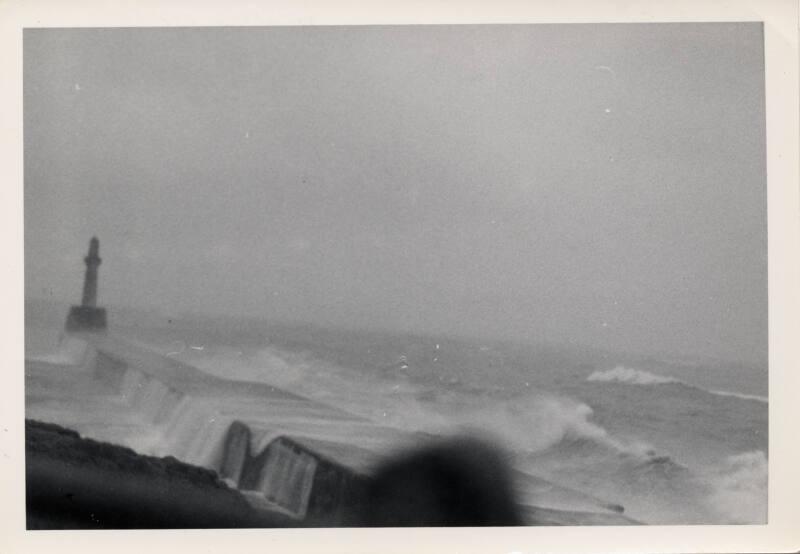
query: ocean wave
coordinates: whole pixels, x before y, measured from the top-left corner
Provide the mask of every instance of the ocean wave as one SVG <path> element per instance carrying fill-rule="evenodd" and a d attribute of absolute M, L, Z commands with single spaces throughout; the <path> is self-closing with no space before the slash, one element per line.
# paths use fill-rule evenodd
<path fill-rule="evenodd" d="M 529 453 L 542 453 L 547 451 L 560 457 L 602 450 L 610 453 L 645 460 L 654 452 L 651 446 L 641 442 L 628 442 L 615 437 L 606 429 L 592 420 L 594 412 L 590 406 L 569 398 L 547 395 L 530 395 L 502 404 L 473 411 L 458 418 L 462 423 L 496 435 L 520 450 Z"/>
<path fill-rule="evenodd" d="M 763 403 L 767 403 L 769 402 L 768 398 L 763 396 L 757 395 L 747 394 L 727 391 L 715 390 L 708 390 L 709 393 L 720 396 L 724 396 L 737 398 L 747 400 L 752 400 L 757 401 Z"/>
<path fill-rule="evenodd" d="M 684 383 L 674 378 L 655 374 L 642 370 L 618 366 L 610 370 L 604 371 L 595 371 L 587 377 L 587 381 L 608 382 L 615 382 L 639 385 L 661 384 L 672 383 Z"/>
<path fill-rule="evenodd" d="M 665 376 L 638 369 L 625 367 L 620 365 L 612 369 L 604 371 L 594 371 L 585 379 L 590 382 L 610 382 L 634 385 L 653 385 L 676 384 L 714 395 L 768 403 L 768 398 L 764 396 L 720 390 L 709 390 L 669 376 Z"/>

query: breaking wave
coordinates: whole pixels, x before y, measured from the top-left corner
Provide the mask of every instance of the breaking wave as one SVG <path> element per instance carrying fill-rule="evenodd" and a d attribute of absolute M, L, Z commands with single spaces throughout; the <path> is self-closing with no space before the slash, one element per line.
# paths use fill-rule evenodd
<path fill-rule="evenodd" d="M 764 403 L 769 403 L 768 398 L 763 396 L 757 395 L 747 394 L 727 391 L 715 390 L 710 390 L 706 392 L 708 392 L 715 395 L 732 397 L 747 400 L 753 400 Z"/>
<path fill-rule="evenodd" d="M 578 448 L 582 447 L 602 449 L 619 454 L 640 457 L 647 456 L 653 449 L 645 443 L 625 442 L 615 437 L 604 428 L 591 419 L 594 412 L 590 406 L 572 399 L 556 396 L 532 395 L 516 399 L 499 406 L 494 406 L 469 412 L 459 418 L 461 423 L 493 434 L 502 438 L 510 444 L 527 453 L 537 453 L 556 448 Z"/>
<path fill-rule="evenodd" d="M 709 390 L 672 377 L 659 375 L 642 370 L 620 366 L 616 366 L 615 368 L 604 371 L 595 371 L 588 376 L 586 380 L 592 382 L 612 382 L 633 385 L 651 385 L 674 384 L 680 385 L 714 395 L 768 403 L 768 398 L 758 395 L 718 390 Z"/>
<path fill-rule="evenodd" d="M 639 385 L 678 383 L 686 384 L 676 379 L 655 374 L 646 371 L 618 366 L 613 369 L 605 371 L 596 371 L 587 377 L 587 381 L 610 382 L 615 382 Z"/>

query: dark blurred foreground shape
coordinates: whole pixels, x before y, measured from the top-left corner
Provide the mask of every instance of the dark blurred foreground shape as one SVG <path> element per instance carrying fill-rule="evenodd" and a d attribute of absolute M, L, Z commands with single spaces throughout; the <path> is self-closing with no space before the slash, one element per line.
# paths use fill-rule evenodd
<path fill-rule="evenodd" d="M 256 509 L 237 491 L 228 487 L 213 471 L 182 463 L 172 458 L 142 456 L 127 448 L 82 438 L 76 432 L 51 424 L 26 421 L 26 455 L 27 529 L 122 529 L 290 527 L 319 525 L 325 522 L 298 521 L 275 512 Z M 467 438 L 441 442 L 396 457 L 379 467 L 373 476 L 358 484 L 358 500 L 348 522 L 348 526 L 496 526 L 521 524 L 516 508 L 507 464 L 499 450 L 477 440 Z"/>
<path fill-rule="evenodd" d="M 397 457 L 385 463 L 366 484 L 361 519 L 364 526 L 392 527 L 419 526 L 509 526 L 522 524 L 513 491 L 509 465 L 500 449 L 470 436 L 437 443 Z"/>

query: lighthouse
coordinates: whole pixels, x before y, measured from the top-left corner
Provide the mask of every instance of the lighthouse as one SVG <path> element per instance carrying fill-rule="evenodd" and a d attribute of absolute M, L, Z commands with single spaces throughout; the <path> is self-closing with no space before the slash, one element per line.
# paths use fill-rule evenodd
<path fill-rule="evenodd" d="M 99 255 L 99 241 L 95 236 L 90 239 L 89 253 L 84 259 L 86 266 L 81 307 L 96 307 L 98 268 L 102 261 Z"/>
<path fill-rule="evenodd" d="M 106 329 L 106 312 L 104 308 L 97 307 L 98 275 L 98 268 L 102 261 L 99 255 L 99 241 L 95 236 L 90 239 L 88 255 L 83 259 L 86 266 L 85 271 L 81 304 L 71 307 L 65 326 L 67 332 L 92 331 L 102 331 Z"/>

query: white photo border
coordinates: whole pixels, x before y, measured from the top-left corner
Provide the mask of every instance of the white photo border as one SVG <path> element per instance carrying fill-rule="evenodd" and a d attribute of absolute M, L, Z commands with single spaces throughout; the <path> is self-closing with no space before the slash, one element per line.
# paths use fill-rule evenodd
<path fill-rule="evenodd" d="M 569 0 L 551 3 L 503 0 L 375 1 L 318 0 L 299 3 L 238 0 L 148 1 L 56 0 L 7 0 L 0 3 L 0 123 L 2 234 L 8 269 L 3 274 L 1 350 L 4 354 L 0 407 L 0 552 L 113 552 L 117 554 L 149 552 L 315 552 L 340 553 L 459 552 L 463 553 L 602 552 L 784 552 L 800 550 L 800 529 L 797 504 L 800 498 L 800 454 L 794 423 L 800 420 L 795 394 L 800 392 L 800 261 L 800 199 L 798 183 L 798 7 L 794 0 L 732 0 L 658 1 Z M 110 531 L 25 531 L 24 505 L 23 196 L 22 29 L 43 27 L 225 26 L 408 24 L 664 22 L 759 21 L 764 22 L 766 74 L 769 261 L 769 512 L 767 525 L 719 526 L 567 527 L 485 528 L 445 529 L 430 528 L 399 530 L 361 529 Z"/>

